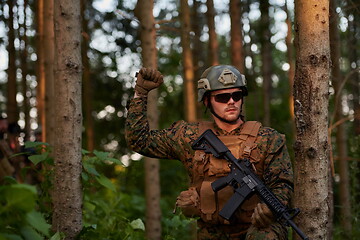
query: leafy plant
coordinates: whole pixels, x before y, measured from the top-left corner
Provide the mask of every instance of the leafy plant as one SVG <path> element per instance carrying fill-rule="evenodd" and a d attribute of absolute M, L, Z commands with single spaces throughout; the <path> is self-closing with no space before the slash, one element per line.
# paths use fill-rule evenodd
<path fill-rule="evenodd" d="M 20 239 L 31 240 L 39 240 L 50 237 L 50 226 L 46 221 L 42 213 L 38 212 L 36 209 L 36 203 L 38 199 L 37 191 L 35 187 L 27 184 L 11 183 L 13 184 L 0 186 L 0 201 L 1 205 L 0 212 L 0 239 L 5 239 L 16 240 Z"/>
<path fill-rule="evenodd" d="M 171 216 L 173 217 L 168 217 L 163 219 L 164 233 L 165 236 L 164 239 L 169 240 L 178 240 L 176 239 L 189 240 L 194 239 L 194 229 L 196 229 L 196 219 L 194 218 L 186 218 L 182 213 Z"/>
<path fill-rule="evenodd" d="M 144 210 L 143 206 L 145 205 L 144 199 L 140 198 L 135 195 L 130 195 L 119 192 L 119 183 L 114 179 L 108 178 L 101 170 L 105 170 L 107 166 L 112 165 L 123 167 L 122 163 L 117 159 L 110 157 L 109 153 L 97 151 L 91 153 L 87 151 L 83 150 L 83 171 L 82 175 L 84 190 L 84 200 L 83 217 L 84 227 L 77 239 L 144 239 L 144 233 L 145 227 L 143 221 L 135 216 L 141 216 Z M 139 211 L 135 208 L 142 206 Z"/>
<path fill-rule="evenodd" d="M 107 152 L 96 151 L 90 152 L 83 149 L 83 170 L 82 174 L 83 192 L 83 228 L 77 239 L 95 240 L 108 239 L 123 239 L 127 240 L 138 239 L 145 239 L 145 199 L 142 191 L 129 190 L 128 181 L 132 181 L 131 188 L 136 187 L 136 180 L 143 175 L 139 163 L 136 167 L 136 172 L 140 171 L 137 175 L 130 171 L 131 167 L 125 168 L 119 160 L 110 156 Z M 13 179 L 9 178 L 12 184 L 0 186 L 0 199 L 1 203 L 0 214 L 0 240 L 7 239 L 14 240 L 29 239 L 33 240 L 42 239 L 59 240 L 64 239 L 63 233 L 51 233 L 51 224 L 52 214 L 50 192 L 52 188 L 52 175 L 54 164 L 51 154 L 52 150 L 48 143 L 36 142 L 25 142 L 27 158 L 34 164 L 37 176 L 43 180 L 36 186 L 16 183 Z M 162 201 L 162 208 L 164 212 L 162 220 L 163 230 L 163 239 L 191 239 L 190 234 L 193 229 L 193 219 L 187 219 L 183 216 L 170 214 L 168 210 L 172 207 L 174 195 L 168 191 Z M 184 233 L 189 233 L 189 238 L 184 238 Z M 130 174 L 131 178 L 125 181 Z M 181 181 L 186 182 L 183 178 Z"/>

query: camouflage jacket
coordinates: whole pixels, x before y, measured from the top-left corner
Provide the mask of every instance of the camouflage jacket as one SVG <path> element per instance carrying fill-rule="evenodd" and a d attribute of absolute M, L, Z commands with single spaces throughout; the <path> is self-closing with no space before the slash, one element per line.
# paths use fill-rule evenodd
<path fill-rule="evenodd" d="M 176 159 L 181 161 L 188 170 L 192 168 L 193 160 L 195 151 L 191 148 L 191 144 L 199 137 L 199 122 L 189 123 L 181 120 L 174 123 L 167 129 L 157 130 L 150 130 L 146 114 L 147 106 L 147 101 L 146 97 L 131 99 L 128 109 L 128 113 L 125 130 L 127 143 L 131 149 L 145 156 L 166 159 Z M 290 158 L 285 143 L 285 138 L 273 129 L 265 127 L 261 127 L 258 133 L 257 144 L 264 162 L 264 172 L 262 178 L 264 182 L 284 204 L 289 203 L 293 190 L 293 173 Z M 222 130 L 214 123 L 215 135 L 237 135 L 241 130 L 241 126 L 233 131 L 229 132 Z"/>

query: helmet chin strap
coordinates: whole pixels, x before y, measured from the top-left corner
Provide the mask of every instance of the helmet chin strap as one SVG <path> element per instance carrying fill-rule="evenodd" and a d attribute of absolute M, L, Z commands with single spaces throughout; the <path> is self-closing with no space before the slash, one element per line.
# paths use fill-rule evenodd
<path fill-rule="evenodd" d="M 210 101 L 208 101 L 208 107 L 210 110 L 210 111 L 215 117 L 224 122 L 232 125 L 236 124 L 239 118 L 243 120 L 244 120 L 244 115 L 243 117 L 240 110 L 240 112 L 238 116 L 235 120 L 230 121 L 230 120 L 225 119 L 217 114 L 214 110 L 212 105 Z M 242 110 L 243 102 L 243 100 L 240 107 L 241 111 Z"/>

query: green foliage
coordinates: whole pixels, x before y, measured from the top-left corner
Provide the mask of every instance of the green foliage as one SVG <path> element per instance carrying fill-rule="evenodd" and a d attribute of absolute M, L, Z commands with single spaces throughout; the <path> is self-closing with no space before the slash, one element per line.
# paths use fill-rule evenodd
<path fill-rule="evenodd" d="M 27 141 L 29 142 L 25 142 L 25 150 L 27 150 L 30 152 L 24 152 L 29 155 L 28 158 L 35 166 L 40 163 L 45 163 L 49 165 L 53 165 L 53 158 L 50 157 L 50 153 L 52 152 L 52 148 L 48 143 L 40 142 L 33 142 Z"/>
<path fill-rule="evenodd" d="M 115 166 L 116 175 L 109 180 L 116 186 L 115 192 L 111 187 L 106 187 L 96 180 L 101 168 L 99 161 L 95 161 L 91 171 L 87 169 L 89 177 L 86 182 L 91 183 L 89 186 L 84 188 L 84 208 L 83 212 L 84 228 L 79 237 L 81 239 L 145 239 L 145 232 L 142 226 L 145 222 L 145 203 L 143 179 L 144 174 L 143 169 L 143 163 L 139 161 L 132 162 L 130 166 L 126 168 L 119 165 Z M 181 164 L 177 161 L 164 160 L 161 165 L 163 172 L 169 174 L 162 176 L 163 189 L 162 194 L 161 206 L 163 214 L 162 219 L 163 235 L 163 239 L 184 239 L 184 233 L 191 231 L 192 220 L 187 219 L 181 215 L 174 215 L 172 212 L 177 195 L 181 188 L 184 189 L 187 183 L 187 179 L 183 171 Z M 84 166 L 88 160 L 93 161 L 98 158 L 94 156 L 84 161 Z M 183 182 L 183 184 L 176 184 L 176 182 Z"/>
<path fill-rule="evenodd" d="M 78 239 L 144 239 L 144 229 L 142 220 L 138 218 L 133 218 L 133 214 L 137 212 L 136 207 L 140 206 L 144 207 L 144 201 L 135 196 L 131 196 L 113 192 L 113 191 L 104 189 L 101 191 L 90 194 L 85 193 L 83 215 L 84 227 Z M 135 206 L 131 204 L 137 204 Z"/>
<path fill-rule="evenodd" d="M 108 153 L 99 151 L 89 152 L 83 149 L 83 168 L 82 177 L 84 190 L 83 194 L 84 198 L 83 217 L 84 227 L 81 233 L 79 234 L 78 239 L 144 239 L 144 225 L 143 220 L 135 216 L 143 216 L 145 202 L 143 197 L 139 197 L 135 195 L 121 194 L 113 179 L 106 177 L 102 171 L 105 166 L 121 166 L 121 162 L 117 159 L 110 157 Z M 0 239 L 21 240 L 23 239 L 28 240 L 46 239 L 59 240 L 64 238 L 63 234 L 57 233 L 51 236 L 50 226 L 51 222 L 51 213 L 49 193 L 51 185 L 51 179 L 44 175 L 52 172 L 50 166 L 54 166 L 51 157 L 51 150 L 46 143 L 32 143 L 28 142 L 24 145 L 29 152 L 37 152 L 28 158 L 36 165 L 43 164 L 44 169 L 37 173 L 42 174 L 44 181 L 37 187 L 42 190 L 37 191 L 35 186 L 24 184 L 19 184 L 10 178 L 11 184 L 0 186 Z"/>
<path fill-rule="evenodd" d="M 196 228 L 196 219 L 190 219 L 185 217 L 181 214 L 177 214 L 179 215 L 173 215 L 172 217 L 164 218 L 163 223 L 163 231 L 165 236 L 164 237 L 165 240 L 179 240 L 177 239 L 185 240 L 189 240 L 194 239 L 193 233 Z"/>
<path fill-rule="evenodd" d="M 36 210 L 36 203 L 38 200 L 38 196 L 36 187 L 25 184 L 11 183 L 13 184 L 0 186 L 0 239 L 18 240 L 22 239 L 29 240 L 41 240 L 50 237 L 50 226 L 46 221 L 44 215 Z"/>
<path fill-rule="evenodd" d="M 130 167 L 124 168 L 119 160 L 109 157 L 109 153 L 97 151 L 91 153 L 84 151 L 84 157 L 83 164 L 84 168 L 83 175 L 84 192 L 83 209 L 83 216 L 84 228 L 77 239 L 129 239 L 145 239 L 145 200 L 143 192 L 137 184 L 143 181 L 144 172 L 143 174 L 142 162 L 133 162 Z M 162 210 L 164 213 L 162 218 L 163 232 L 163 239 L 184 239 L 184 233 L 191 231 L 192 220 L 187 219 L 183 216 L 179 215 L 173 215 L 169 210 L 173 205 L 176 198 L 174 191 L 170 191 L 175 185 L 170 187 L 169 183 L 175 182 L 166 177 L 165 185 L 167 184 L 163 199 L 161 203 Z M 187 183 L 187 179 L 178 167 L 182 167 L 178 161 L 167 161 L 164 165 L 166 171 L 178 180 L 184 183 L 182 187 Z M 113 173 L 110 179 L 101 172 L 109 165 L 114 167 L 116 174 Z"/>
<path fill-rule="evenodd" d="M 132 196 L 119 192 L 118 184 L 115 179 L 111 179 L 104 175 L 101 170 L 109 165 L 118 164 L 115 166 L 123 169 L 121 162 L 117 159 L 109 157 L 109 153 L 96 151 L 91 154 L 87 151 L 83 151 L 84 154 L 83 163 L 84 170 L 82 174 L 84 188 L 83 211 L 83 217 L 84 227 L 77 239 L 139 239 L 144 238 L 144 229 L 142 220 L 134 217 L 132 213 L 137 213 L 136 208 L 140 206 L 143 212 L 144 201 L 136 196 Z M 132 208 L 135 210 L 131 211 Z"/>

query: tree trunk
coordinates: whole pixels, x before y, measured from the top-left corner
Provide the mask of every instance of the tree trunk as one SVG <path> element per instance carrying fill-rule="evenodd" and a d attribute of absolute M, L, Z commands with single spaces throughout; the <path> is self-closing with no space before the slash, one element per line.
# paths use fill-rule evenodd
<path fill-rule="evenodd" d="M 213 0 L 207 0 L 206 3 L 207 7 L 207 11 L 206 13 L 208 26 L 209 36 L 209 60 L 210 60 L 209 64 L 212 66 L 217 65 L 219 64 L 218 47 L 218 43 L 217 36 L 215 28 L 215 13 L 214 4 Z M 184 17 L 183 20 L 185 20 Z"/>
<path fill-rule="evenodd" d="M 256 59 L 255 54 L 251 49 L 252 44 L 258 44 L 255 40 L 257 37 L 255 31 L 250 30 L 253 29 L 255 24 L 253 24 L 248 14 L 244 14 L 250 12 L 251 1 L 243 1 L 241 6 L 243 10 L 242 12 L 245 18 L 246 16 L 249 23 L 249 31 L 245 33 L 244 31 L 244 36 L 248 35 L 251 41 L 247 42 L 244 41 L 244 47 L 243 45 L 245 59 L 251 60 L 251 64 L 245 67 L 244 71 L 247 81 L 247 86 L 251 94 L 246 98 L 244 102 L 244 106 L 248 109 L 261 109 L 262 107 L 261 101 L 262 95 L 261 90 L 256 83 L 257 73 L 258 72 L 254 70 L 257 68 L 256 63 L 258 62 Z M 252 119 L 256 120 L 261 121 L 260 111 L 253 111 Z"/>
<path fill-rule="evenodd" d="M 312 1 L 304 0 L 295 0 L 295 15 L 296 47 L 297 51 L 296 68 L 294 83 L 294 99 L 296 127 L 297 131 L 296 136 L 296 141 L 294 145 L 295 155 L 295 184 L 294 205 L 300 208 L 302 212 L 296 219 L 297 222 L 310 239 L 330 239 L 332 227 L 332 222 L 329 217 L 331 198 L 329 184 L 331 180 L 329 176 L 329 160 L 328 129 L 328 105 L 329 83 L 330 59 L 329 32 L 329 0 Z"/>
<path fill-rule="evenodd" d="M 355 71 L 356 69 L 360 68 L 360 64 L 358 64 L 359 54 L 359 45 L 358 40 L 356 36 L 360 34 L 360 29 L 358 25 L 359 21 L 360 21 L 359 14 L 356 14 L 357 9 L 349 6 L 347 14 L 348 16 L 352 15 L 354 18 L 349 22 L 347 44 L 351 71 Z M 351 83 L 352 89 L 354 114 L 355 118 L 353 122 L 353 128 L 356 136 L 360 136 L 360 85 L 359 86 L 360 80 L 360 75 L 355 73 L 351 79 L 352 79 Z M 354 185 L 356 186 L 352 192 L 360 193 L 360 171 L 356 170 L 355 169 L 356 173 L 354 179 Z M 358 161 L 352 165 L 356 169 L 360 169 L 360 161 Z M 354 202 L 356 203 L 360 202 L 360 194 L 356 194 Z"/>
<path fill-rule="evenodd" d="M 339 185 L 340 215 L 340 222 L 343 229 L 343 235 L 344 239 L 351 239 L 352 225 L 351 223 L 352 219 L 351 212 L 350 189 L 350 180 L 347 157 L 347 146 L 345 128 L 344 124 L 337 125 L 336 134 L 336 145 L 339 162 L 338 166 L 340 179 Z M 341 56 L 340 49 L 340 44 L 338 28 L 338 16 L 336 12 L 336 7 L 337 5 L 336 0 L 330 0 L 330 17 L 329 21 L 330 29 L 330 47 L 331 51 L 332 73 L 332 81 L 335 91 L 336 99 L 341 99 L 342 94 L 341 87 L 343 79 L 340 72 L 340 64 L 339 60 Z M 341 101 L 336 101 L 335 112 L 335 123 L 344 117 L 343 114 Z"/>
<path fill-rule="evenodd" d="M 354 117 L 355 115 L 354 124 L 355 134 L 360 136 L 360 99 L 359 95 L 360 91 L 359 79 L 358 68 L 360 68 L 360 64 L 358 63 L 359 55 L 359 46 L 357 37 L 360 33 L 360 29 L 358 24 L 360 20 L 360 17 L 358 13 L 356 8 L 349 5 L 347 13 L 348 16 L 353 16 L 354 19 L 348 18 L 348 37 L 347 41 L 348 43 L 347 47 L 348 47 L 349 60 L 351 71 L 356 71 L 354 75 L 352 75 L 351 82 L 353 98 L 354 110 Z"/>
<path fill-rule="evenodd" d="M 199 13 L 200 5 L 201 4 L 199 0 L 194 0 L 193 2 L 192 13 L 192 17 L 191 21 L 192 25 L 192 31 L 194 32 L 194 36 L 192 39 L 192 45 L 194 46 L 192 50 L 193 61 L 194 65 L 194 78 L 196 82 L 199 78 L 200 79 L 202 72 L 208 67 L 204 65 L 207 63 L 203 44 L 204 45 L 200 39 L 202 32 L 203 26 L 202 21 L 200 21 Z M 197 119 L 201 119 L 203 117 L 202 113 L 203 106 L 201 102 L 197 102 L 196 107 Z M 194 90 L 196 93 L 197 89 L 197 84 L 194 84 Z"/>
<path fill-rule="evenodd" d="M 145 169 L 145 184 L 146 206 L 146 238 L 150 240 L 160 240 L 162 231 L 161 227 L 160 188 L 160 175 L 159 177 L 160 164 L 158 159 L 150 158 L 146 157 L 144 165 Z M 140 21 L 140 36 L 143 62 L 143 66 L 157 69 L 157 56 L 156 41 L 155 20 L 153 14 L 153 10 L 154 4 L 153 0 L 138 0 L 135 10 L 135 14 Z M 158 115 L 157 104 L 158 92 L 156 88 L 148 94 L 148 101 L 147 116 L 149 120 L 150 128 L 154 129 L 158 127 Z"/>
<path fill-rule="evenodd" d="M 16 98 L 17 91 L 16 72 L 16 52 L 14 44 L 15 38 L 14 25 L 13 27 L 14 20 L 13 5 L 14 1 L 8 1 L 9 10 L 8 27 L 8 45 L 7 49 L 8 53 L 8 68 L 7 73 L 8 77 L 7 88 L 7 117 L 9 123 L 16 123 L 19 117 Z"/>
<path fill-rule="evenodd" d="M 44 55 L 44 47 L 43 49 L 44 43 L 44 0 L 37 0 L 37 14 L 36 12 L 37 19 L 37 44 L 36 42 L 37 48 L 37 92 L 36 96 L 37 104 L 37 113 L 38 123 L 40 124 L 39 128 L 41 129 L 42 135 L 42 141 L 45 141 L 46 135 L 45 137 L 46 132 L 45 119 L 45 78 Z"/>
<path fill-rule="evenodd" d="M 242 15 L 241 6 L 241 1 L 239 0 L 230 0 L 230 6 L 231 30 L 231 63 L 240 70 L 240 71 L 243 75 L 245 70 L 245 65 L 243 45 L 242 21 L 241 19 Z"/>
<path fill-rule="evenodd" d="M 88 50 L 89 46 L 89 40 L 90 36 L 88 34 L 88 21 L 85 17 L 86 6 L 88 1 L 86 0 L 81 0 L 81 4 L 82 8 L 81 10 L 82 18 L 82 27 L 83 31 L 82 38 L 82 60 L 84 68 L 83 73 L 82 81 L 83 81 L 83 91 L 84 120 L 85 125 L 86 145 L 88 151 L 93 151 L 95 147 L 95 142 L 94 123 L 92 114 L 93 108 L 93 103 L 92 105 L 93 97 L 92 90 L 91 88 L 90 69 L 89 59 L 87 55 Z"/>
<path fill-rule="evenodd" d="M 294 122 L 295 117 L 294 114 L 294 109 L 293 88 L 295 71 L 294 52 L 293 44 L 292 39 L 293 38 L 292 27 L 291 17 L 287 7 L 287 2 L 285 1 L 284 11 L 286 12 L 287 35 L 286 36 L 287 55 L 289 67 L 288 74 L 289 88 L 289 106 L 292 122 Z M 295 131 L 295 127 L 293 123 L 293 126 L 293 127 Z"/>
<path fill-rule="evenodd" d="M 270 126 L 271 122 L 270 121 L 271 117 L 270 110 L 272 81 L 271 77 L 272 73 L 272 67 L 271 44 L 270 40 L 271 36 L 270 29 L 269 8 L 269 1 L 260 1 L 261 20 L 261 28 L 262 30 L 260 35 L 261 53 L 262 66 L 263 86 L 263 105 L 264 109 L 263 124 L 266 126 Z"/>
<path fill-rule="evenodd" d="M 82 131 L 81 88 L 82 65 L 81 64 L 81 30 L 80 1 L 68 0 L 55 0 L 54 8 L 55 24 L 55 53 L 56 65 L 55 80 L 56 98 L 55 102 L 56 108 L 55 115 L 56 127 L 55 131 L 56 135 L 56 140 L 54 146 L 54 159 L 55 167 L 54 171 L 53 212 L 53 231 L 65 233 L 67 239 L 75 239 L 76 235 L 82 230 L 82 198 L 81 175 L 82 166 L 81 151 Z"/>
<path fill-rule="evenodd" d="M 44 33 L 43 37 L 44 41 L 44 49 L 45 53 L 43 57 L 44 61 L 45 81 L 45 95 L 44 108 L 45 122 L 43 122 L 43 131 L 45 138 L 41 140 L 52 145 L 54 144 L 55 135 L 55 131 L 54 112 L 56 108 L 54 104 L 54 64 L 55 60 L 54 57 L 55 53 L 54 30 L 54 0 L 45 0 L 44 3 L 44 19 L 46 19 L 43 24 L 44 24 Z"/>
<path fill-rule="evenodd" d="M 191 22 L 192 26 L 192 30 L 194 33 L 194 37 L 190 40 L 192 40 L 192 45 L 194 46 L 192 50 L 193 61 L 194 69 L 194 73 L 195 79 L 200 79 L 200 77 L 203 71 L 205 60 L 203 45 L 202 41 L 200 39 L 202 32 L 203 24 L 201 24 L 199 13 L 200 5 L 201 4 L 199 0 L 195 0 L 193 1 L 192 14 Z M 197 86 L 194 88 L 197 89 Z"/>
<path fill-rule="evenodd" d="M 22 25 L 23 30 L 23 34 L 21 37 L 24 44 L 21 55 L 21 59 L 22 79 L 22 94 L 24 98 L 23 102 L 24 122 L 25 122 L 24 133 L 25 135 L 24 140 L 27 141 L 29 140 L 30 132 L 31 129 L 30 124 L 30 117 L 29 113 L 30 107 L 29 97 L 27 95 L 28 90 L 27 79 L 26 79 L 28 72 L 28 48 L 27 50 L 28 44 L 28 39 L 26 33 L 27 28 L 26 23 L 27 18 L 26 11 L 28 5 L 28 1 L 24 0 L 24 12 L 23 10 L 24 17 L 24 21 Z"/>
<path fill-rule="evenodd" d="M 193 62 L 192 53 L 190 45 L 190 33 L 191 29 L 190 16 L 190 11 L 187 0 L 180 0 L 181 5 L 180 7 L 181 11 L 180 15 L 181 19 L 181 41 L 183 62 L 184 74 L 184 90 L 185 114 L 187 122 L 196 122 L 196 96 L 194 84 L 195 84 L 194 73 L 194 69 Z"/>

